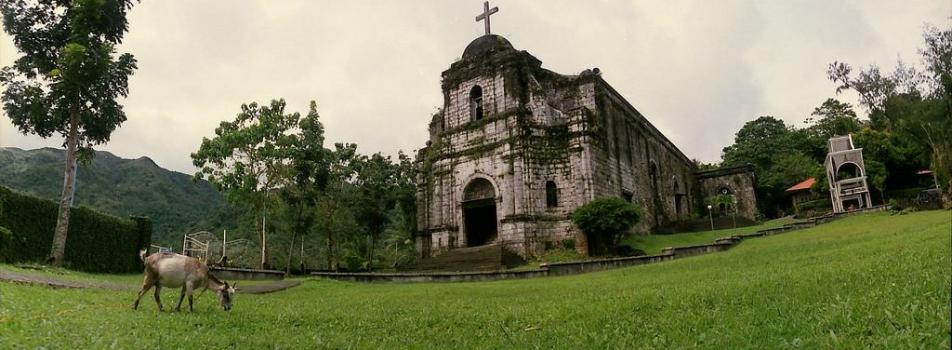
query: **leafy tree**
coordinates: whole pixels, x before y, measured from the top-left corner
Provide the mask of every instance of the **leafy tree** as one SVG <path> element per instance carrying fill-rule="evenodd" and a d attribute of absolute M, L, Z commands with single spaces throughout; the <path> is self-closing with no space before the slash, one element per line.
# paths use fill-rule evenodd
<path fill-rule="evenodd" d="M 573 222 L 581 231 L 585 233 L 589 243 L 589 255 L 606 253 L 608 249 L 616 247 L 621 238 L 641 219 L 641 214 L 636 206 L 621 198 L 615 197 L 602 197 L 594 200 L 576 209 L 571 215 Z"/>
<path fill-rule="evenodd" d="M 723 165 L 729 166 L 749 164 L 753 165 L 758 169 L 768 169 L 772 165 L 776 155 L 788 150 L 787 146 L 790 139 L 791 130 L 784 122 L 771 116 L 762 116 L 757 119 L 747 123 L 736 133 L 734 144 L 723 149 Z"/>
<path fill-rule="evenodd" d="M 108 142 L 112 132 L 127 119 L 123 109 L 116 99 L 128 95 L 128 78 L 136 68 L 136 60 L 128 53 L 116 56 L 116 46 L 120 44 L 128 26 L 126 15 L 133 5 L 131 0 L 102 1 L 98 0 L 48 1 L 7 0 L 0 2 L 4 28 L 13 38 L 15 46 L 22 54 L 14 63 L 0 72 L 0 81 L 6 88 L 1 97 L 8 116 L 21 132 L 47 138 L 57 134 L 65 139 L 66 154 L 63 188 L 49 261 L 55 266 L 62 266 L 76 174 L 76 159 L 89 160 L 92 156 L 92 147 Z"/>
<path fill-rule="evenodd" d="M 216 136 L 212 139 L 204 138 L 198 151 L 192 154 L 193 164 L 200 169 L 195 175 L 196 179 L 205 178 L 225 194 L 232 203 L 251 202 L 254 212 L 256 230 L 259 234 L 261 257 L 259 267 L 264 268 L 268 267 L 267 238 L 263 218 L 268 194 L 275 188 L 282 176 L 281 171 L 291 157 L 292 147 L 297 140 L 288 132 L 298 125 L 299 113 L 284 114 L 286 103 L 282 100 L 272 100 L 269 106 L 260 106 L 256 103 L 242 104 L 241 111 L 234 121 L 221 123 L 215 130 Z"/>
<path fill-rule="evenodd" d="M 359 155 L 356 151 L 357 145 L 348 143 L 335 143 L 334 149 L 329 152 L 328 165 L 328 182 L 318 207 L 320 214 L 318 220 L 322 222 L 326 246 L 326 256 L 328 268 L 335 271 L 339 269 L 341 253 L 340 244 L 340 238 L 349 232 L 349 220 L 353 220 L 353 211 L 354 203 L 357 199 L 356 190 L 353 185 L 359 169 Z"/>
<path fill-rule="evenodd" d="M 820 162 L 802 153 L 790 153 L 780 156 L 772 168 L 770 174 L 773 178 L 768 180 L 773 181 L 780 187 L 785 189 L 792 185 L 812 177 L 816 178 L 825 176 L 825 171 Z"/>
<path fill-rule="evenodd" d="M 284 164 L 283 170 L 279 175 L 280 196 L 284 206 L 284 218 L 290 222 L 290 234 L 285 270 L 290 274 L 294 243 L 299 235 L 303 246 L 304 242 L 304 236 L 314 224 L 317 203 L 327 186 L 328 178 L 328 165 L 329 151 L 324 146 L 324 125 L 320 122 L 315 101 L 311 101 L 308 114 L 299 120 L 297 127 L 297 133 L 291 135 L 287 154 L 290 158 L 289 162 Z"/>
<path fill-rule="evenodd" d="M 387 210 L 392 207 L 394 202 L 393 192 L 396 169 L 388 157 L 385 157 L 378 152 L 368 157 L 363 156 L 359 158 L 359 168 L 356 183 L 359 199 L 356 204 L 358 218 L 365 230 L 369 239 L 369 247 L 367 247 L 366 260 L 368 266 L 373 266 L 374 254 L 378 239 L 387 223 Z"/>
<path fill-rule="evenodd" d="M 809 135 L 791 128 L 778 119 L 771 116 L 763 116 L 745 124 L 736 135 L 734 144 L 725 148 L 722 157 L 724 166 L 731 166 L 749 164 L 753 165 L 756 174 L 758 203 L 761 212 L 771 215 L 775 213 L 777 206 L 784 198 L 784 190 L 794 183 L 804 180 L 802 178 L 792 182 L 794 178 L 803 174 L 783 174 L 784 165 L 777 166 L 779 160 L 786 159 L 791 155 L 804 153 L 803 148 L 815 154 L 816 142 L 812 142 Z M 802 156 L 795 159 L 801 164 L 807 163 Z M 820 163 L 815 159 L 812 163 Z"/>
<path fill-rule="evenodd" d="M 886 179 L 888 176 L 888 171 L 886 167 L 882 162 L 872 159 L 864 159 L 866 173 L 868 184 L 880 192 L 880 196 L 884 204 L 886 200 L 885 193 Z"/>
<path fill-rule="evenodd" d="M 828 139 L 833 136 L 846 135 L 859 131 L 862 126 L 862 122 L 858 118 L 850 103 L 843 103 L 833 98 L 829 98 L 813 111 L 811 117 L 806 119 L 805 123 L 809 125 L 808 130 L 814 135 L 822 139 Z"/>

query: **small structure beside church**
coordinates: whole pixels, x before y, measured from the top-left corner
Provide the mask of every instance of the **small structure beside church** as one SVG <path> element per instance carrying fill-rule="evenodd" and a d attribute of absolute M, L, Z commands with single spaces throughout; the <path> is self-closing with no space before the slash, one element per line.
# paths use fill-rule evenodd
<path fill-rule="evenodd" d="M 487 5 L 477 20 L 486 20 L 486 34 L 470 42 L 460 59 L 442 73 L 443 107 L 430 119 L 428 145 L 419 151 L 416 161 L 420 171 L 417 195 L 419 233 L 415 241 L 420 258 L 428 258 L 459 248 L 496 244 L 527 258 L 554 246 L 572 247 L 586 254 L 587 240 L 568 218 L 574 209 L 600 196 L 623 197 L 640 207 L 644 216 L 634 231 L 647 233 L 674 222 L 701 217 L 704 199 L 723 189 L 737 196 L 741 215 L 754 219 L 756 204 L 753 194 L 753 173 L 743 169 L 707 173 L 699 181 L 696 165 L 602 78 L 599 68 L 586 69 L 577 74 L 565 75 L 542 68 L 542 62 L 530 53 L 516 49 L 507 39 L 489 32 L 489 17 L 498 10 Z"/>
<path fill-rule="evenodd" d="M 828 148 L 829 152 L 826 158 L 825 163 L 832 203 L 833 211 L 837 213 L 871 207 L 871 199 L 866 177 L 865 165 L 861 148 L 855 148 L 851 135 L 831 137 L 828 141 Z"/>
<path fill-rule="evenodd" d="M 812 196 L 810 191 L 817 181 L 813 176 L 801 182 L 796 184 L 785 190 L 785 191 L 791 198 L 792 205 L 795 211 L 799 211 L 799 205 L 812 199 Z"/>

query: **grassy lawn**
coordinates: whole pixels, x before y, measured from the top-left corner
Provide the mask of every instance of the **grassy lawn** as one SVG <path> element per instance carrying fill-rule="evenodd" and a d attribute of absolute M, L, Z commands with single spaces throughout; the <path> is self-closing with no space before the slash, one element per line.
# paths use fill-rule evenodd
<path fill-rule="evenodd" d="M 752 233 L 762 229 L 776 228 L 795 221 L 790 217 L 786 217 L 765 222 L 759 225 L 744 227 L 733 229 L 684 233 L 668 234 L 642 235 L 631 235 L 622 240 L 621 244 L 630 246 L 643 251 L 648 255 L 659 254 L 663 248 L 669 247 L 686 246 L 711 243 L 716 239 L 746 233 Z"/>
<path fill-rule="evenodd" d="M 129 309 L 133 295 L 129 292 L 59 289 L 0 283 L 0 348 L 197 348 L 555 348 L 862 348 L 948 348 L 952 273 L 952 211 L 932 211 L 899 216 L 880 213 L 847 218 L 811 229 L 746 241 L 729 251 L 656 264 L 575 276 L 477 283 L 437 284 L 358 284 L 313 279 L 285 292 L 262 295 L 238 295 L 233 311 L 222 312 L 208 294 L 198 300 L 195 314 L 159 313 L 149 298 L 137 312 Z M 171 305 L 175 293 L 165 292 L 165 306 Z"/>

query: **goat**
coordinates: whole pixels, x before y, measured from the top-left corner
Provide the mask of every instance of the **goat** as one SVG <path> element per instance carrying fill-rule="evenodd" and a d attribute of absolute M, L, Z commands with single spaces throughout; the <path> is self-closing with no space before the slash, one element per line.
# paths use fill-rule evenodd
<path fill-rule="evenodd" d="M 156 253 L 146 257 L 144 249 L 140 254 L 145 266 L 143 283 L 133 305 L 133 310 L 137 309 L 141 298 L 150 288 L 155 287 L 154 296 L 159 310 L 163 311 L 160 295 L 161 287 L 167 287 L 174 288 L 181 287 L 181 294 L 175 310 L 179 312 L 184 298 L 187 294 L 189 305 L 189 312 L 192 312 L 193 300 L 193 291 L 200 288 L 204 288 L 202 292 L 210 288 L 217 293 L 220 304 L 226 312 L 232 308 L 232 297 L 236 290 L 237 282 L 233 286 L 217 278 L 209 272 L 206 265 L 194 258 L 174 253 Z"/>

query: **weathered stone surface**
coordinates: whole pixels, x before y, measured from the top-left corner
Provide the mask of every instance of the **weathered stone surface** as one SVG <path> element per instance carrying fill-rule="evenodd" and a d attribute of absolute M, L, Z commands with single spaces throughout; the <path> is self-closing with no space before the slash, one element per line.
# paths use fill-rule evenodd
<path fill-rule="evenodd" d="M 720 194 L 724 194 L 733 196 L 736 202 L 737 208 L 737 215 L 755 221 L 757 213 L 757 208 L 755 188 L 756 180 L 753 167 L 749 165 L 745 165 L 697 172 L 695 176 L 698 182 L 701 196 L 701 198 L 709 198 Z"/>
<path fill-rule="evenodd" d="M 629 199 L 643 210 L 644 218 L 635 228 L 636 232 L 649 232 L 666 223 L 690 219 L 701 205 L 695 164 L 688 158 L 600 76 L 598 70 L 586 70 L 578 75 L 561 75 L 542 68 L 540 61 L 527 52 L 517 50 L 500 36 L 477 38 L 466 54 L 443 73 L 444 106 L 429 123 L 430 140 L 417 156 L 417 164 L 421 171 L 417 196 L 419 233 L 416 243 L 421 259 L 452 249 L 471 246 L 471 242 L 498 243 L 526 257 L 542 253 L 548 246 L 573 246 L 582 253 L 587 252 L 586 239 L 570 221 L 569 216 L 574 209 L 600 196 L 621 196 Z M 493 199 L 464 200 L 468 185 L 484 180 L 492 184 Z M 494 234 L 485 224 L 487 220 L 496 222 Z M 494 210 L 495 218 L 484 213 Z"/>

